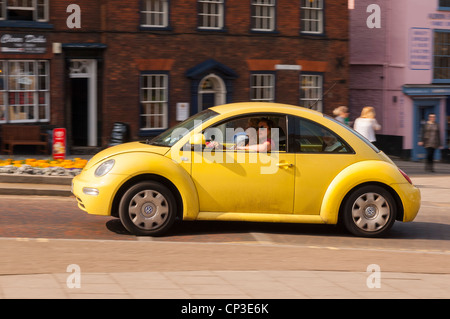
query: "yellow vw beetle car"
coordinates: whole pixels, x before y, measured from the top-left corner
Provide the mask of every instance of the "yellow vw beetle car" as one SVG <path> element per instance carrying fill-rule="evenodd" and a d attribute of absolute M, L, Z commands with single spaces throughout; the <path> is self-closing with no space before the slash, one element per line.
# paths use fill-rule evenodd
<path fill-rule="evenodd" d="M 382 152 L 353 130 L 321 113 L 296 106 L 268 103 L 251 102 L 223 105 L 204 110 L 149 141 L 127 143 L 105 149 L 94 156 L 79 175 L 73 179 L 72 189 L 80 208 L 90 214 L 117 216 L 127 230 L 136 235 L 160 236 L 167 232 L 176 220 L 205 220 L 332 224 L 343 223 L 350 232 L 358 236 L 373 237 L 384 235 L 396 221 L 410 222 L 414 219 L 420 207 L 420 193 L 408 177 Z"/>

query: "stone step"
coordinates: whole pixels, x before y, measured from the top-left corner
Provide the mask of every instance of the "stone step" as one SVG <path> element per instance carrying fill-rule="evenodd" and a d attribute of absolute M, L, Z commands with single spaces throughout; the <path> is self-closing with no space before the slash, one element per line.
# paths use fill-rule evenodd
<path fill-rule="evenodd" d="M 71 183 L 72 177 L 64 176 L 44 176 L 12 174 L 0 174 L 0 195 L 19 195 L 58 196 L 71 196 Z"/>
<path fill-rule="evenodd" d="M 25 195 L 34 196 L 63 196 L 67 197 L 72 195 L 71 190 L 71 185 L 40 184 L 14 183 L 0 183 L 0 195 L 20 195 L 27 196 Z"/>
<path fill-rule="evenodd" d="M 0 174 L 0 183 L 16 183 L 37 184 L 41 184 L 62 185 L 71 185 L 72 176 L 54 176 L 38 175 L 16 174 Z"/>

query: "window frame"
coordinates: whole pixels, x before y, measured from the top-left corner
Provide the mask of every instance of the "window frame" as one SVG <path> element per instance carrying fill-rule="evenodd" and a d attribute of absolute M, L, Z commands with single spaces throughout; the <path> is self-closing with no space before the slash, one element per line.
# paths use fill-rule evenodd
<path fill-rule="evenodd" d="M 0 108 L 2 115 L 0 118 L 0 124 L 11 123 L 38 123 L 50 121 L 50 64 L 48 60 L 37 60 L 1 59 L 0 66 L 2 68 L 1 77 L 3 81 L 3 85 L 0 89 L 2 97 Z M 12 68 L 23 65 L 24 69 L 20 69 L 18 74 L 12 75 Z M 32 118 L 20 118 L 20 116 L 30 116 L 31 114 Z M 29 72 L 32 64 L 32 74 L 24 74 Z M 44 68 L 44 73 L 40 72 L 42 64 Z M 14 114 L 18 114 L 22 113 L 22 115 L 11 116 Z M 14 82 L 15 87 L 11 88 Z M 32 87 L 26 87 L 32 85 Z"/>
<path fill-rule="evenodd" d="M 277 0 L 251 0 L 250 7 L 251 5 L 250 14 L 250 28 L 252 32 L 276 32 L 276 27 L 277 5 Z M 265 19 L 269 20 L 270 28 L 255 27 L 257 25 L 256 21 L 260 21 L 259 24 L 262 25 L 261 21 Z M 268 8 L 268 15 L 263 16 L 264 12 L 258 15 L 255 12 L 259 10 L 264 11 L 263 8 Z M 270 3 L 260 3 L 268 1 Z"/>
<path fill-rule="evenodd" d="M 170 30 L 170 0 L 141 0 L 140 11 L 139 10 L 140 16 L 140 30 Z M 146 24 L 148 15 L 152 14 L 161 14 L 162 16 L 163 23 L 158 25 L 159 24 Z M 158 1 L 162 6 L 162 11 L 152 11 L 146 10 L 148 1 Z"/>
<path fill-rule="evenodd" d="M 225 27 L 225 0 L 197 0 L 197 30 L 202 31 L 224 31 Z M 208 20 L 213 16 L 216 16 L 218 26 L 210 26 L 208 21 L 208 25 L 206 27 L 203 23 L 205 22 L 205 17 L 209 17 Z M 216 5 L 219 12 L 213 13 L 209 12 L 204 14 L 202 10 L 207 6 L 209 11 L 208 5 Z"/>
<path fill-rule="evenodd" d="M 0 21 L 10 21 L 33 22 L 49 22 L 49 0 L 32 0 L 32 6 L 30 7 L 22 5 L 18 5 L 14 6 L 8 5 L 8 0 L 0 0 Z M 9 11 L 13 10 L 28 11 L 32 11 L 32 19 L 27 19 L 23 20 L 19 19 L 9 19 Z M 40 8 L 42 7 L 41 16 L 39 11 Z"/>
<path fill-rule="evenodd" d="M 306 35 L 324 35 L 325 31 L 325 14 L 324 12 L 325 8 L 325 4 L 324 0 L 314 0 L 311 2 L 311 6 L 306 6 L 303 4 L 309 2 L 309 0 L 300 0 L 300 23 L 301 27 L 300 29 L 300 33 Z M 306 30 L 305 25 L 308 20 L 310 24 L 310 27 L 313 22 L 317 26 L 317 30 Z M 316 11 L 319 15 L 315 18 L 311 18 L 311 13 Z M 315 2 L 319 3 L 317 7 L 313 7 Z M 306 12 L 310 13 L 307 19 L 306 17 Z"/>
<path fill-rule="evenodd" d="M 275 102 L 276 84 L 276 72 L 272 71 L 261 71 L 259 72 L 251 72 L 250 77 L 250 101 L 257 102 L 269 102 L 271 103 Z M 265 86 L 263 82 L 262 85 L 256 86 L 253 85 L 253 79 L 254 75 L 255 77 L 264 76 L 269 76 L 271 80 L 271 82 L 269 86 L 266 85 Z M 262 98 L 258 98 L 253 96 L 253 92 L 258 89 L 263 90 L 267 89 L 269 87 L 270 91 L 271 98 L 264 98 L 265 94 L 264 91 L 262 95 L 263 97 Z"/>
<path fill-rule="evenodd" d="M 139 126 L 140 132 L 157 132 L 166 130 L 169 126 L 169 72 L 148 71 L 144 71 L 140 73 L 139 86 L 139 104 L 140 108 L 139 117 Z M 144 91 L 146 90 L 153 91 L 151 90 L 159 91 L 163 90 L 164 98 L 160 100 L 152 101 L 148 101 L 144 100 Z M 162 124 L 157 127 L 145 127 L 142 125 L 143 117 L 151 117 L 156 116 L 162 117 Z M 144 87 L 144 77 L 160 77 L 164 80 L 164 85 L 153 88 L 151 87 Z M 153 105 L 157 104 L 161 104 L 162 109 L 162 113 L 144 113 L 144 105 L 147 104 Z"/>
<path fill-rule="evenodd" d="M 448 42 L 447 42 L 443 45 L 446 45 L 448 49 L 449 47 L 450 49 L 450 30 L 439 29 L 435 29 L 433 33 L 433 67 L 432 78 L 433 78 L 432 82 L 435 83 L 450 83 L 450 54 L 449 52 L 447 55 L 438 55 L 438 48 L 436 47 L 437 43 L 438 43 L 436 38 L 438 33 L 445 34 L 447 37 Z M 437 68 L 438 69 L 447 69 L 448 78 L 440 78 L 436 77 Z M 449 66 L 445 67 L 436 67 L 437 58 L 446 58 L 447 63 Z"/>
<path fill-rule="evenodd" d="M 299 105 L 306 108 L 310 108 L 314 110 L 316 110 L 320 112 L 323 112 L 324 106 L 323 100 L 324 84 L 324 73 L 318 72 L 302 72 L 300 75 L 300 98 Z M 303 93 L 305 89 L 303 85 L 303 78 L 306 77 L 319 77 L 320 81 L 321 82 L 319 86 L 309 86 L 305 88 L 310 89 L 319 89 L 318 93 L 316 94 L 318 95 L 313 98 L 305 98 Z M 317 105 L 316 106 L 315 108 L 311 108 L 311 105 L 307 105 L 301 102 L 304 101 L 314 101 L 313 105 Z"/>
<path fill-rule="evenodd" d="M 441 11 L 450 11 L 450 1 L 448 0 L 438 0 L 438 9 L 436 10 Z M 444 4 L 447 3 L 449 4 Z M 446 3 L 443 3 L 444 2 Z"/>

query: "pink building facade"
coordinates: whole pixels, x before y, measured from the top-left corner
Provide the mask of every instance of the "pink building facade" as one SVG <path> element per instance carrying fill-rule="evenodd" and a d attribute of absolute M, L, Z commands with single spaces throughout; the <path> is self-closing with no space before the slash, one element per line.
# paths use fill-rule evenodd
<path fill-rule="evenodd" d="M 349 0 L 350 18 L 350 89 L 349 105 L 352 119 L 358 117 L 362 108 L 369 105 L 375 107 L 377 114 L 377 119 L 382 126 L 382 130 L 378 132 L 377 139 L 378 145 L 386 153 L 416 160 L 425 158 L 425 149 L 417 145 L 420 137 L 421 126 L 430 113 L 435 113 L 441 129 L 442 148 L 437 155 L 438 159 L 448 160 L 450 131 L 450 1 L 446 0 L 353 0 Z"/>

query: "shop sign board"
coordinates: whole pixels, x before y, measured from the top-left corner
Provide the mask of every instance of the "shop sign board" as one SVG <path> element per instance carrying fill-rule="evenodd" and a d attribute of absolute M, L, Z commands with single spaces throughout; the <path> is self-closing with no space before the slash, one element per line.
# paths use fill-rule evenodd
<path fill-rule="evenodd" d="M 0 53 L 11 53 L 15 54 L 19 53 L 28 54 L 42 54 L 46 53 L 47 47 L 47 39 L 45 35 L 41 34 L 25 34 L 9 33 L 5 33 L 0 35 Z"/>

